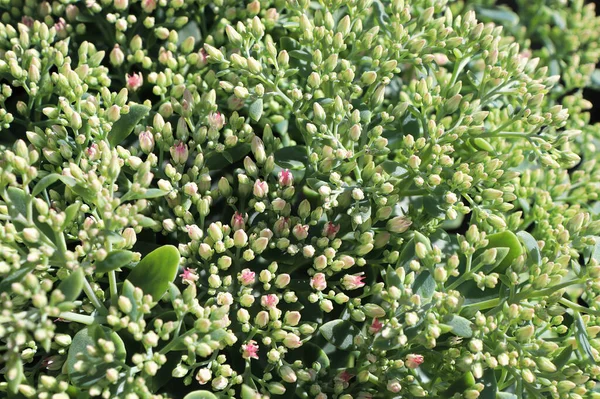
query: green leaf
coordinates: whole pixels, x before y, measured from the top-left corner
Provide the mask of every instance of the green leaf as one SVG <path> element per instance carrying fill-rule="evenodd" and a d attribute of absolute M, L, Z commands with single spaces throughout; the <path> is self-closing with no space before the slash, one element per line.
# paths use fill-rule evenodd
<path fill-rule="evenodd" d="M 394 177 L 399 177 L 405 175 L 408 171 L 407 169 L 403 167 L 400 163 L 393 161 L 388 161 L 381 162 L 381 166 L 385 172 Z"/>
<path fill-rule="evenodd" d="M 553 362 L 557 368 L 559 370 L 567 364 L 571 357 L 573 352 L 573 349 L 571 345 L 569 345 L 563 349 L 553 360 Z"/>
<path fill-rule="evenodd" d="M 134 104 L 129 107 L 129 113 L 122 115 L 118 121 L 114 123 L 111 130 L 108 135 L 108 141 L 113 148 L 120 144 L 132 133 L 134 129 L 139 123 L 150 111 L 150 107 L 138 104 Z"/>
<path fill-rule="evenodd" d="M 71 222 L 75 219 L 78 213 L 81 206 L 81 202 L 75 202 L 67 207 L 65 210 L 66 217 L 65 220 L 65 226 L 69 226 Z"/>
<path fill-rule="evenodd" d="M 179 265 L 180 255 L 176 247 L 170 245 L 166 245 L 158 248 L 147 255 L 136 265 L 127 278 L 134 286 L 142 289 L 144 293 L 152 296 L 154 302 L 158 302 L 164 294 L 169 289 L 169 284 L 175 280 Z"/>
<path fill-rule="evenodd" d="M 502 247 L 510 249 L 508 253 L 500 263 L 497 268 L 496 272 L 501 273 L 505 271 L 512 264 L 515 259 L 523 253 L 523 249 L 517 236 L 513 233 L 509 231 L 503 231 L 503 232 L 492 234 L 486 237 L 488 241 L 488 245 L 485 249 Z"/>
<path fill-rule="evenodd" d="M 165 196 L 169 192 L 167 191 L 155 188 L 149 188 L 151 189 L 146 189 L 144 193 L 129 192 L 121 198 L 121 203 L 132 200 L 147 199 L 157 198 Z"/>
<path fill-rule="evenodd" d="M 8 187 L 7 192 L 10 201 L 9 206 L 9 210 L 10 215 L 14 218 L 20 215 L 27 216 L 27 203 L 29 202 L 30 198 L 23 190 L 15 187 Z M 13 212 L 10 212 L 11 208 Z"/>
<path fill-rule="evenodd" d="M 579 349 L 581 355 L 585 361 L 591 364 L 595 364 L 595 361 L 591 345 L 589 339 L 584 321 L 579 312 L 574 312 L 575 325 L 575 336 L 577 341 L 577 345 Z"/>
<path fill-rule="evenodd" d="M 209 391 L 203 390 L 199 390 L 190 393 L 185 396 L 184 399 L 219 399 L 214 394 Z"/>
<path fill-rule="evenodd" d="M 443 323 L 452 327 L 452 333 L 458 336 L 465 338 L 470 338 L 473 336 L 473 332 L 472 327 L 473 323 L 467 319 L 463 317 L 456 315 L 452 315 L 450 319 Z"/>
<path fill-rule="evenodd" d="M 591 80 L 590 85 L 589 87 L 595 90 L 600 91 L 600 69 L 598 68 L 596 69 L 595 69 L 591 76 Z"/>
<path fill-rule="evenodd" d="M 326 340 L 337 348 L 343 350 L 348 350 L 354 348 L 354 338 L 360 335 L 360 330 L 350 322 L 346 320 L 338 320 L 340 319 L 328 322 L 321 326 L 319 330 L 320 332 Z"/>
<path fill-rule="evenodd" d="M 79 331 L 74 337 L 68 352 L 66 363 L 66 370 L 74 386 L 81 388 L 87 388 L 96 384 L 106 384 L 106 371 L 110 368 L 115 368 L 119 370 L 125 361 L 126 353 L 123 341 L 116 332 L 107 327 L 96 324 L 94 324 Z M 95 346 L 100 339 L 111 341 L 115 347 L 114 357 L 112 362 L 107 362 L 102 358 L 95 357 L 90 355 L 87 350 L 88 345 Z M 88 368 L 87 372 L 77 371 L 74 367 L 76 363 L 80 358 Z"/>
<path fill-rule="evenodd" d="M 521 231 L 517 233 L 518 237 L 525 246 L 529 258 L 534 264 L 539 265 L 541 264 L 541 256 L 539 247 L 537 242 L 533 236 L 529 233 L 525 231 Z"/>
<path fill-rule="evenodd" d="M 498 399 L 518 399 L 518 397 L 516 394 L 504 392 L 497 392 L 495 398 Z"/>
<path fill-rule="evenodd" d="M 0 282 L 0 293 L 5 292 L 11 288 L 12 283 L 19 282 L 29 273 L 37 266 L 31 263 L 27 263 L 22 265 L 20 269 L 14 271 L 10 274 L 2 279 Z"/>
<path fill-rule="evenodd" d="M 249 108 L 249 116 L 255 121 L 259 121 L 263 113 L 263 102 L 262 98 L 258 98 L 253 102 L 252 103 Z"/>
<path fill-rule="evenodd" d="M 495 399 L 497 392 L 497 382 L 494 370 L 492 369 L 486 369 L 482 377 L 479 381 L 484 385 L 484 389 L 480 393 L 479 399 Z"/>
<path fill-rule="evenodd" d="M 312 56 L 308 51 L 304 50 L 293 50 L 288 52 L 288 53 L 290 57 L 309 62 L 311 62 L 313 57 Z"/>
<path fill-rule="evenodd" d="M 247 143 L 242 143 L 244 144 L 239 144 L 232 148 L 228 149 L 222 153 L 213 152 L 208 155 L 206 159 L 205 164 L 210 170 L 217 170 L 222 169 L 233 163 L 239 161 L 251 151 L 251 146 Z M 224 152 L 228 154 L 229 160 L 224 154 Z"/>
<path fill-rule="evenodd" d="M 95 263 L 95 271 L 98 273 L 104 273 L 118 269 L 127 265 L 132 262 L 133 258 L 133 254 L 131 251 L 123 250 L 116 250 L 109 253 L 104 260 Z"/>
<path fill-rule="evenodd" d="M 275 167 L 273 172 L 276 177 L 282 169 L 287 169 L 292 173 L 295 182 L 299 182 L 304 178 L 306 171 L 306 165 L 308 164 L 308 160 L 305 146 L 291 146 L 289 147 L 284 147 L 276 151 L 274 155 L 275 163 Z"/>
<path fill-rule="evenodd" d="M 71 188 L 75 187 L 77 183 L 75 179 L 69 176 L 65 176 L 58 174 L 54 173 L 46 176 L 39 180 L 37 184 L 34 187 L 32 191 L 32 196 L 36 197 L 40 193 L 56 182 L 60 180 L 62 183 Z"/>
<path fill-rule="evenodd" d="M 80 295 L 83 288 L 85 276 L 82 268 L 80 267 L 74 271 L 64 280 L 59 284 L 58 289 L 62 292 L 65 297 L 64 301 L 68 301 L 70 302 L 76 300 Z"/>
<path fill-rule="evenodd" d="M 491 21 L 508 28 L 518 25 L 519 21 L 519 16 L 514 12 L 507 7 L 499 7 L 489 8 L 480 6 L 476 8 L 476 12 L 477 16 L 483 20 Z"/>
<path fill-rule="evenodd" d="M 423 299 L 429 301 L 432 297 L 435 292 L 435 288 L 436 284 L 434 279 L 432 275 L 427 271 L 422 271 L 417 277 L 414 282 L 413 287 L 413 291 Z"/>

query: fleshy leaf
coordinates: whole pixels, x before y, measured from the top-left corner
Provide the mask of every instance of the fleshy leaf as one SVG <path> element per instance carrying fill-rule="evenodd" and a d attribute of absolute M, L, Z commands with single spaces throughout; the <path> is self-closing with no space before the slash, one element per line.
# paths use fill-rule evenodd
<path fill-rule="evenodd" d="M 83 288 L 85 276 L 82 268 L 79 268 L 74 271 L 64 280 L 59 284 L 58 289 L 62 292 L 65 297 L 64 301 L 73 301 L 78 298 Z"/>
<path fill-rule="evenodd" d="M 337 348 L 343 350 L 348 350 L 354 348 L 354 338 L 360 335 L 359 329 L 350 322 L 346 320 L 341 320 L 337 319 L 324 324 L 319 330 L 325 339 Z"/>
<path fill-rule="evenodd" d="M 156 303 L 169 288 L 169 283 L 174 282 L 179 265 L 180 255 L 176 247 L 171 245 L 167 245 L 156 249 L 144 257 L 133 269 L 127 278 L 134 286 L 142 289 L 144 294 L 150 294 Z"/>
<path fill-rule="evenodd" d="M 502 247 L 510 249 L 508 253 L 497 267 L 496 272 L 501 273 L 505 271 L 513 262 L 515 259 L 523 253 L 523 248 L 517 236 L 513 233 L 509 231 L 503 231 L 503 232 L 492 234 L 486 237 L 488 241 L 488 245 L 485 249 Z"/>
<path fill-rule="evenodd" d="M 133 261 L 133 254 L 131 251 L 123 250 L 116 250 L 109 253 L 104 260 L 95 263 L 97 273 L 103 273 L 115 270 L 125 266 Z"/>
<path fill-rule="evenodd" d="M 444 324 L 448 325 L 452 327 L 452 333 L 458 336 L 465 338 L 471 338 L 473 335 L 472 326 L 472 322 L 465 318 L 457 315 L 453 315 L 448 321 L 444 321 Z"/>
<path fill-rule="evenodd" d="M 526 249 L 530 260 L 536 265 L 540 265 L 541 261 L 541 256 L 539 247 L 534 237 L 529 233 L 525 231 L 521 231 L 517 233 L 518 238 L 522 241 Z"/>
<path fill-rule="evenodd" d="M 111 130 L 108 135 L 108 141 L 113 148 L 120 144 L 131 134 L 138 123 L 149 113 L 150 109 L 148 106 L 137 104 L 132 104 L 129 109 L 129 113 L 122 115 L 118 121 L 114 123 Z"/>
<path fill-rule="evenodd" d="M 259 121 L 262 115 L 263 111 L 263 102 L 262 98 L 258 98 L 253 102 L 252 103 L 249 108 L 249 116 L 255 121 Z"/>

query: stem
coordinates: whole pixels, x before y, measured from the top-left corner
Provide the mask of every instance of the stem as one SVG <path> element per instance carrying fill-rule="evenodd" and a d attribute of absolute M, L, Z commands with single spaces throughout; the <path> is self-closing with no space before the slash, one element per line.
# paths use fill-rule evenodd
<path fill-rule="evenodd" d="M 111 300 L 115 301 L 118 295 L 117 290 L 116 272 L 114 270 L 110 271 L 108 275 L 109 279 L 110 294 Z"/>
<path fill-rule="evenodd" d="M 562 298 L 558 301 L 562 304 L 570 308 L 575 311 L 579 311 L 579 312 L 591 314 L 596 316 L 600 316 L 600 311 L 599 311 L 595 309 L 587 308 L 571 301 L 565 298 Z"/>
<path fill-rule="evenodd" d="M 92 316 L 88 315 L 84 315 L 71 312 L 62 312 L 59 314 L 59 318 L 60 318 L 74 322 L 77 322 L 82 324 L 91 325 L 95 322 L 95 318 Z"/>
<path fill-rule="evenodd" d="M 95 294 L 87 278 L 84 278 L 84 284 L 83 289 L 85 293 L 95 308 L 99 310 L 103 310 L 105 311 L 107 310 Z"/>
<path fill-rule="evenodd" d="M 491 299 L 463 306 L 462 309 L 469 309 L 474 308 L 478 310 L 488 309 L 496 307 L 500 302 L 500 298 L 493 298 L 495 299 Z"/>

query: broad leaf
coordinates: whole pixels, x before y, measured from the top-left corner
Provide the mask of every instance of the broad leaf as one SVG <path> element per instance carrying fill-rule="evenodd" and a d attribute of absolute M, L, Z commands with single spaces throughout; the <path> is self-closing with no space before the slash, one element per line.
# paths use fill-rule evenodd
<path fill-rule="evenodd" d="M 413 290 L 416 294 L 420 295 L 422 299 L 427 300 L 431 299 L 435 293 L 435 289 L 436 283 L 432 275 L 427 271 L 422 271 L 417 277 L 414 282 L 413 286 Z"/>
<path fill-rule="evenodd" d="M 580 353 L 584 360 L 589 363 L 595 364 L 595 361 L 592 349 L 587 332 L 585 324 L 579 312 L 574 312 L 575 325 L 575 335 Z"/>
<path fill-rule="evenodd" d="M 74 386 L 81 388 L 88 388 L 96 384 L 106 384 L 106 371 L 110 368 L 120 369 L 126 358 L 126 351 L 122 339 L 111 329 L 107 327 L 95 324 L 87 327 L 79 331 L 74 337 L 68 352 L 66 363 L 66 370 Z M 112 341 L 115 347 L 114 357 L 112 362 L 107 362 L 102 358 L 90 355 L 87 350 L 87 346 L 94 346 L 101 339 Z M 78 360 L 82 360 L 87 371 L 76 371 L 75 366 Z"/>
<path fill-rule="evenodd" d="M 171 245 L 167 245 L 159 248 L 146 255 L 133 269 L 127 278 L 134 286 L 142 289 L 144 293 L 152 296 L 155 303 L 160 299 L 169 288 L 169 284 L 175 280 L 179 265 L 180 255 L 176 247 Z"/>
<path fill-rule="evenodd" d="M 350 322 L 346 320 L 338 320 L 340 319 L 328 322 L 321 326 L 319 330 L 325 339 L 337 348 L 343 350 L 348 350 L 354 348 L 354 338 L 360 335 L 360 330 Z"/>
<path fill-rule="evenodd" d="M 539 265 L 541 264 L 541 256 L 539 247 L 537 242 L 533 236 L 529 233 L 525 231 L 521 231 L 517 233 L 518 237 L 525 246 L 529 258 L 534 264 Z"/>
<path fill-rule="evenodd" d="M 133 258 L 133 254 L 131 251 L 123 250 L 116 250 L 109 253 L 104 260 L 95 263 L 96 271 L 98 273 L 104 273 L 118 269 L 127 265 L 132 262 Z"/>
<path fill-rule="evenodd" d="M 473 331 L 472 329 L 473 323 L 467 319 L 463 317 L 456 315 L 452 315 L 451 319 L 444 321 L 444 325 L 445 324 L 452 327 L 452 333 L 458 336 L 465 338 L 471 338 L 473 335 Z"/>
<path fill-rule="evenodd" d="M 82 268 L 80 267 L 74 271 L 64 280 L 59 284 L 58 288 L 62 293 L 65 297 L 64 301 L 73 301 L 77 299 L 81 293 L 84 283 L 85 276 Z"/>
<path fill-rule="evenodd" d="M 258 98 L 253 102 L 252 103 L 249 108 L 249 117 L 255 121 L 259 121 L 262 115 L 263 111 L 263 102 L 262 98 Z"/>
<path fill-rule="evenodd" d="M 492 234 L 486 237 L 488 241 L 488 245 L 485 249 L 502 247 L 510 249 L 508 253 L 500 263 L 497 268 L 496 272 L 501 273 L 505 271 L 512 264 L 515 259 L 523 253 L 523 249 L 519 240 L 515 234 L 509 231 L 503 231 L 503 232 Z"/>
<path fill-rule="evenodd" d="M 113 148 L 120 144 L 132 133 L 134 129 L 147 114 L 149 113 L 150 109 L 148 106 L 138 104 L 134 104 L 129 107 L 129 113 L 122 115 L 118 121 L 114 123 L 111 130 L 108 135 L 108 141 Z"/>

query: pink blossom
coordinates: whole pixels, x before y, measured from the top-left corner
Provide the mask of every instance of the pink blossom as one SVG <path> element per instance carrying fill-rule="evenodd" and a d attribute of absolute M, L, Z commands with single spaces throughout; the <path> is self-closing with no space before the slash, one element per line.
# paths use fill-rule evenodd
<path fill-rule="evenodd" d="M 188 153 L 188 148 L 186 144 L 182 141 L 181 141 L 176 145 L 172 147 L 171 146 L 170 153 L 172 158 L 174 162 L 180 164 L 184 164 L 187 160 L 189 154 Z"/>
<path fill-rule="evenodd" d="M 184 267 L 183 272 L 180 276 L 182 278 L 182 282 L 189 285 L 194 284 L 199 278 L 196 271 L 198 269 L 185 268 Z"/>
<path fill-rule="evenodd" d="M 245 220 L 244 216 L 240 213 L 239 212 L 235 212 L 232 218 L 231 225 L 232 223 L 232 229 L 235 231 L 242 229 L 242 231 L 245 227 Z"/>
<path fill-rule="evenodd" d="M 64 32 L 66 28 L 66 22 L 62 17 L 58 19 L 58 20 L 54 25 L 54 27 L 58 33 Z"/>
<path fill-rule="evenodd" d="M 143 77 L 142 73 L 133 73 L 132 75 L 126 74 L 126 85 L 127 89 L 135 92 L 136 91 L 142 86 L 143 82 Z"/>
<path fill-rule="evenodd" d="M 279 301 L 278 297 L 274 294 L 266 294 L 268 295 L 263 295 L 261 298 L 261 305 L 266 308 L 269 309 L 275 308 L 279 302 Z"/>
<path fill-rule="evenodd" d="M 325 276 L 323 273 L 316 273 L 312 278 L 310 282 L 311 287 L 316 290 L 318 291 L 322 291 L 327 288 L 327 284 Z"/>
<path fill-rule="evenodd" d="M 340 373 L 334 378 L 335 382 L 341 383 L 344 388 L 347 388 L 349 385 L 349 381 L 355 376 L 346 370 L 344 370 L 344 371 Z"/>
<path fill-rule="evenodd" d="M 295 238 L 299 240 L 305 240 L 308 236 L 309 227 L 310 226 L 306 225 L 296 224 L 298 225 L 295 225 L 292 232 Z"/>
<path fill-rule="evenodd" d="M 331 240 L 335 238 L 336 235 L 339 231 L 341 226 L 333 224 L 332 222 L 328 222 L 324 227 L 323 232 L 322 234 Z"/>
<path fill-rule="evenodd" d="M 253 193 L 256 197 L 260 198 L 264 197 L 268 194 L 269 188 L 267 182 L 259 180 L 258 178 L 255 183 L 253 189 Z"/>
<path fill-rule="evenodd" d="M 199 54 L 197 65 L 197 67 L 202 67 L 208 64 L 208 56 L 205 50 L 203 48 L 199 50 L 198 56 Z"/>
<path fill-rule="evenodd" d="M 142 4 L 141 5 L 143 10 L 147 13 L 151 13 L 155 10 L 156 6 L 156 0 L 142 0 Z"/>
<path fill-rule="evenodd" d="M 279 172 L 278 179 L 280 186 L 284 187 L 288 187 L 293 185 L 294 179 L 292 173 L 288 170 L 290 169 L 284 169 Z"/>
<path fill-rule="evenodd" d="M 413 369 L 415 369 L 419 367 L 424 361 L 424 357 L 422 355 L 416 354 L 409 354 L 406 356 L 405 363 L 406 367 Z"/>
<path fill-rule="evenodd" d="M 30 28 L 33 26 L 34 20 L 32 17 L 28 16 L 23 16 L 21 22 L 23 24 L 29 28 Z"/>
<path fill-rule="evenodd" d="M 243 269 L 241 273 L 239 278 L 241 282 L 244 286 L 248 286 L 254 284 L 255 280 L 255 272 L 252 272 L 250 269 L 246 268 L 247 269 Z"/>
<path fill-rule="evenodd" d="M 281 217 L 275 222 L 274 227 L 274 232 L 279 236 L 283 235 L 286 229 L 289 235 L 290 222 L 290 219 L 286 217 Z"/>
<path fill-rule="evenodd" d="M 242 355 L 244 359 L 252 359 L 250 358 L 258 359 L 258 353 L 259 347 L 256 341 L 252 340 L 251 340 L 246 344 L 242 345 Z"/>
<path fill-rule="evenodd" d="M 95 160 L 99 159 L 100 154 L 98 146 L 96 143 L 92 144 L 86 149 L 86 153 L 88 156 L 90 160 Z"/>
<path fill-rule="evenodd" d="M 225 123 L 225 119 L 222 114 L 218 112 L 215 112 L 208 115 L 208 123 L 210 127 L 219 130 L 223 127 Z"/>
<path fill-rule="evenodd" d="M 366 278 L 364 277 L 366 276 L 358 274 L 360 275 L 345 275 L 343 278 L 342 285 L 343 283 L 344 288 L 348 290 L 352 290 L 360 288 L 364 286 L 366 284 L 362 281 Z"/>
<path fill-rule="evenodd" d="M 377 318 L 375 318 L 372 323 L 369 329 L 370 332 L 374 334 L 379 332 L 382 329 L 383 325 Z"/>

